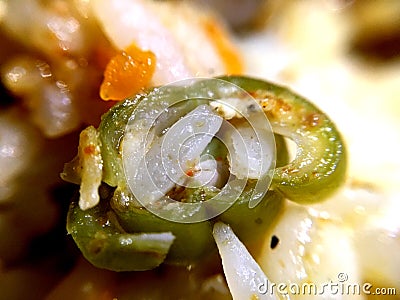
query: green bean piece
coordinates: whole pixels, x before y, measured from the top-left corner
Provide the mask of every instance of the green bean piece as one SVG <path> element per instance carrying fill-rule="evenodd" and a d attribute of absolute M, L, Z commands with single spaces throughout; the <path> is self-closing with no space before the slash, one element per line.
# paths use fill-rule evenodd
<path fill-rule="evenodd" d="M 219 78 L 237 85 L 251 94 L 261 105 L 272 126 L 274 132 L 293 140 L 297 146 L 297 153 L 295 159 L 287 165 L 276 169 L 273 178 L 272 187 L 282 193 L 286 198 L 299 203 L 311 203 L 321 201 L 334 192 L 344 182 L 346 171 L 347 157 L 345 147 L 339 132 L 332 121 L 321 111 L 307 100 L 284 87 L 260 80 L 241 76 L 227 76 Z"/>

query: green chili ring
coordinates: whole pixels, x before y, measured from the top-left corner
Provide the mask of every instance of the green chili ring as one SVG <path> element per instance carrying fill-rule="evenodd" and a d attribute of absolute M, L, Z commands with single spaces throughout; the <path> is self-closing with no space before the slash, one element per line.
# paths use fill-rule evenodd
<path fill-rule="evenodd" d="M 295 141 L 297 148 L 296 158 L 287 165 L 276 169 L 273 178 L 272 187 L 281 193 L 288 199 L 298 203 L 314 203 L 322 200 L 331 194 L 343 183 L 346 174 L 347 156 L 342 137 L 334 124 L 326 115 L 315 106 L 304 98 L 283 87 L 261 80 L 239 76 L 225 76 L 220 78 L 235 84 L 247 91 L 260 103 L 272 126 L 274 132 Z"/>
<path fill-rule="evenodd" d="M 147 95 L 137 95 L 118 104 L 104 115 L 98 130 L 103 170 L 102 181 L 113 188 L 112 192 L 101 198 L 100 204 L 83 212 L 75 202 L 71 206 L 68 218 L 67 229 L 86 258 L 97 267 L 118 271 L 129 271 L 155 268 L 163 262 L 186 265 L 196 263 L 216 249 L 211 230 L 213 222 L 220 220 L 229 224 L 242 240 L 249 241 L 254 240 L 262 234 L 280 211 L 283 197 L 299 203 L 311 203 L 322 200 L 336 189 L 344 180 L 346 168 L 346 155 L 343 142 L 334 124 L 320 110 L 303 98 L 282 87 L 261 80 L 236 76 L 229 76 L 222 79 L 237 85 L 252 95 L 262 107 L 272 126 L 277 144 L 277 167 L 274 172 L 271 188 L 257 207 L 250 209 L 248 204 L 253 182 L 249 182 L 246 189 L 232 207 L 219 216 L 211 220 L 193 224 L 174 223 L 158 218 L 140 206 L 129 191 L 124 181 L 121 157 L 121 143 L 124 137 L 124 129 L 136 106 Z M 293 161 L 288 162 L 288 152 L 282 136 L 292 139 L 297 145 L 297 155 Z M 72 163 L 64 170 L 75 170 L 80 168 Z M 76 173 L 70 176 L 76 182 Z M 69 176 L 63 174 L 67 181 Z"/>

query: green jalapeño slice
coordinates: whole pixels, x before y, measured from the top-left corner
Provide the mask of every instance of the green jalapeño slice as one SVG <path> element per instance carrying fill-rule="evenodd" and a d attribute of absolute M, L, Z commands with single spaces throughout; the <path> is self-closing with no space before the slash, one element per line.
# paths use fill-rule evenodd
<path fill-rule="evenodd" d="M 196 264 L 216 250 L 211 228 L 217 220 L 229 224 L 242 241 L 251 243 L 262 235 L 278 214 L 284 198 L 303 204 L 321 201 L 337 189 L 344 180 L 346 168 L 346 155 L 343 142 L 336 128 L 326 115 L 308 101 L 285 88 L 260 80 L 246 77 L 230 76 L 211 79 L 191 79 L 153 89 L 127 99 L 111 108 L 103 117 L 99 128 L 89 127 L 81 133 L 77 158 L 65 166 L 62 176 L 65 180 L 80 184 L 80 194 L 71 205 L 68 217 L 67 229 L 86 258 L 97 267 L 118 271 L 150 270 L 163 263 L 185 265 Z M 293 140 L 297 146 L 296 157 L 290 162 L 285 137 Z"/>

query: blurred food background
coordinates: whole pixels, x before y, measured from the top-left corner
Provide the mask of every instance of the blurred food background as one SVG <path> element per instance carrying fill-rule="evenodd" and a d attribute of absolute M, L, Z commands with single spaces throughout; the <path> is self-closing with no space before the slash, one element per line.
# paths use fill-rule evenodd
<path fill-rule="evenodd" d="M 400 142 L 400 0 L 316 0 L 154 1 L 121 0 L 122 11 L 104 1 L 86 0 L 0 0 L 0 269 L 0 298 L 7 299 L 111 299 L 116 295 L 121 299 L 152 299 L 199 298 L 230 299 L 223 275 L 206 270 L 191 273 L 186 270 L 164 269 L 154 272 L 123 275 L 96 269 L 83 260 L 65 230 L 65 219 L 70 199 L 77 188 L 62 182 L 59 176 L 64 164 L 75 156 L 80 130 L 90 124 L 97 126 L 102 114 L 116 102 L 101 100 L 100 87 L 106 76 L 105 70 L 110 60 L 133 42 L 140 49 L 149 49 L 155 54 L 157 65 L 152 78 L 144 68 L 134 69 L 127 78 L 141 83 L 138 89 L 188 76 L 210 76 L 228 73 L 242 73 L 286 85 L 315 103 L 334 120 L 344 136 L 349 151 L 349 170 L 347 185 L 333 198 L 312 207 L 300 208 L 288 203 L 282 217 L 265 237 L 259 237 L 262 251 L 258 261 L 272 280 L 313 280 L 322 282 L 345 270 L 354 276 L 353 281 L 369 281 L 382 286 L 394 286 L 400 294 L 400 224 L 399 220 Z M 289 239 L 294 242 L 277 254 L 270 249 L 271 236 L 279 234 L 281 240 Z M 123 21 L 129 16 L 129 9 L 142 11 L 136 23 Z M 299 252 L 302 245 L 312 257 L 307 258 Z M 301 232 L 310 237 L 309 241 L 299 242 Z M 108 80 L 118 85 L 124 79 L 117 77 Z M 279 259 L 289 263 L 283 268 L 277 263 Z M 296 275 L 300 267 L 308 276 Z M 305 220 L 312 220 L 309 228 L 303 226 Z M 136 49 L 140 55 L 149 55 Z M 345 254 L 337 249 L 346 249 Z"/>

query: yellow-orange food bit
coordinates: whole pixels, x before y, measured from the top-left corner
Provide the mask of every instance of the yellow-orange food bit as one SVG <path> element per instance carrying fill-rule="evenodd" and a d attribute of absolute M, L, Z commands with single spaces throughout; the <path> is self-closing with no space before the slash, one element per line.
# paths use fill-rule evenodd
<path fill-rule="evenodd" d="M 119 101 L 139 92 L 148 85 L 153 75 L 155 68 L 156 56 L 150 51 L 144 51 L 133 45 L 131 45 L 125 50 L 112 57 L 108 63 L 104 72 L 104 79 L 100 88 L 100 97 L 104 100 L 114 100 Z"/>
<path fill-rule="evenodd" d="M 234 75 L 232 74 L 240 75 L 243 71 L 243 66 L 242 61 L 240 55 L 231 42 L 227 37 L 228 33 L 212 19 L 206 18 L 204 22 L 204 27 L 208 35 L 211 39 L 213 41 L 214 45 L 224 62 L 227 74 Z"/>

